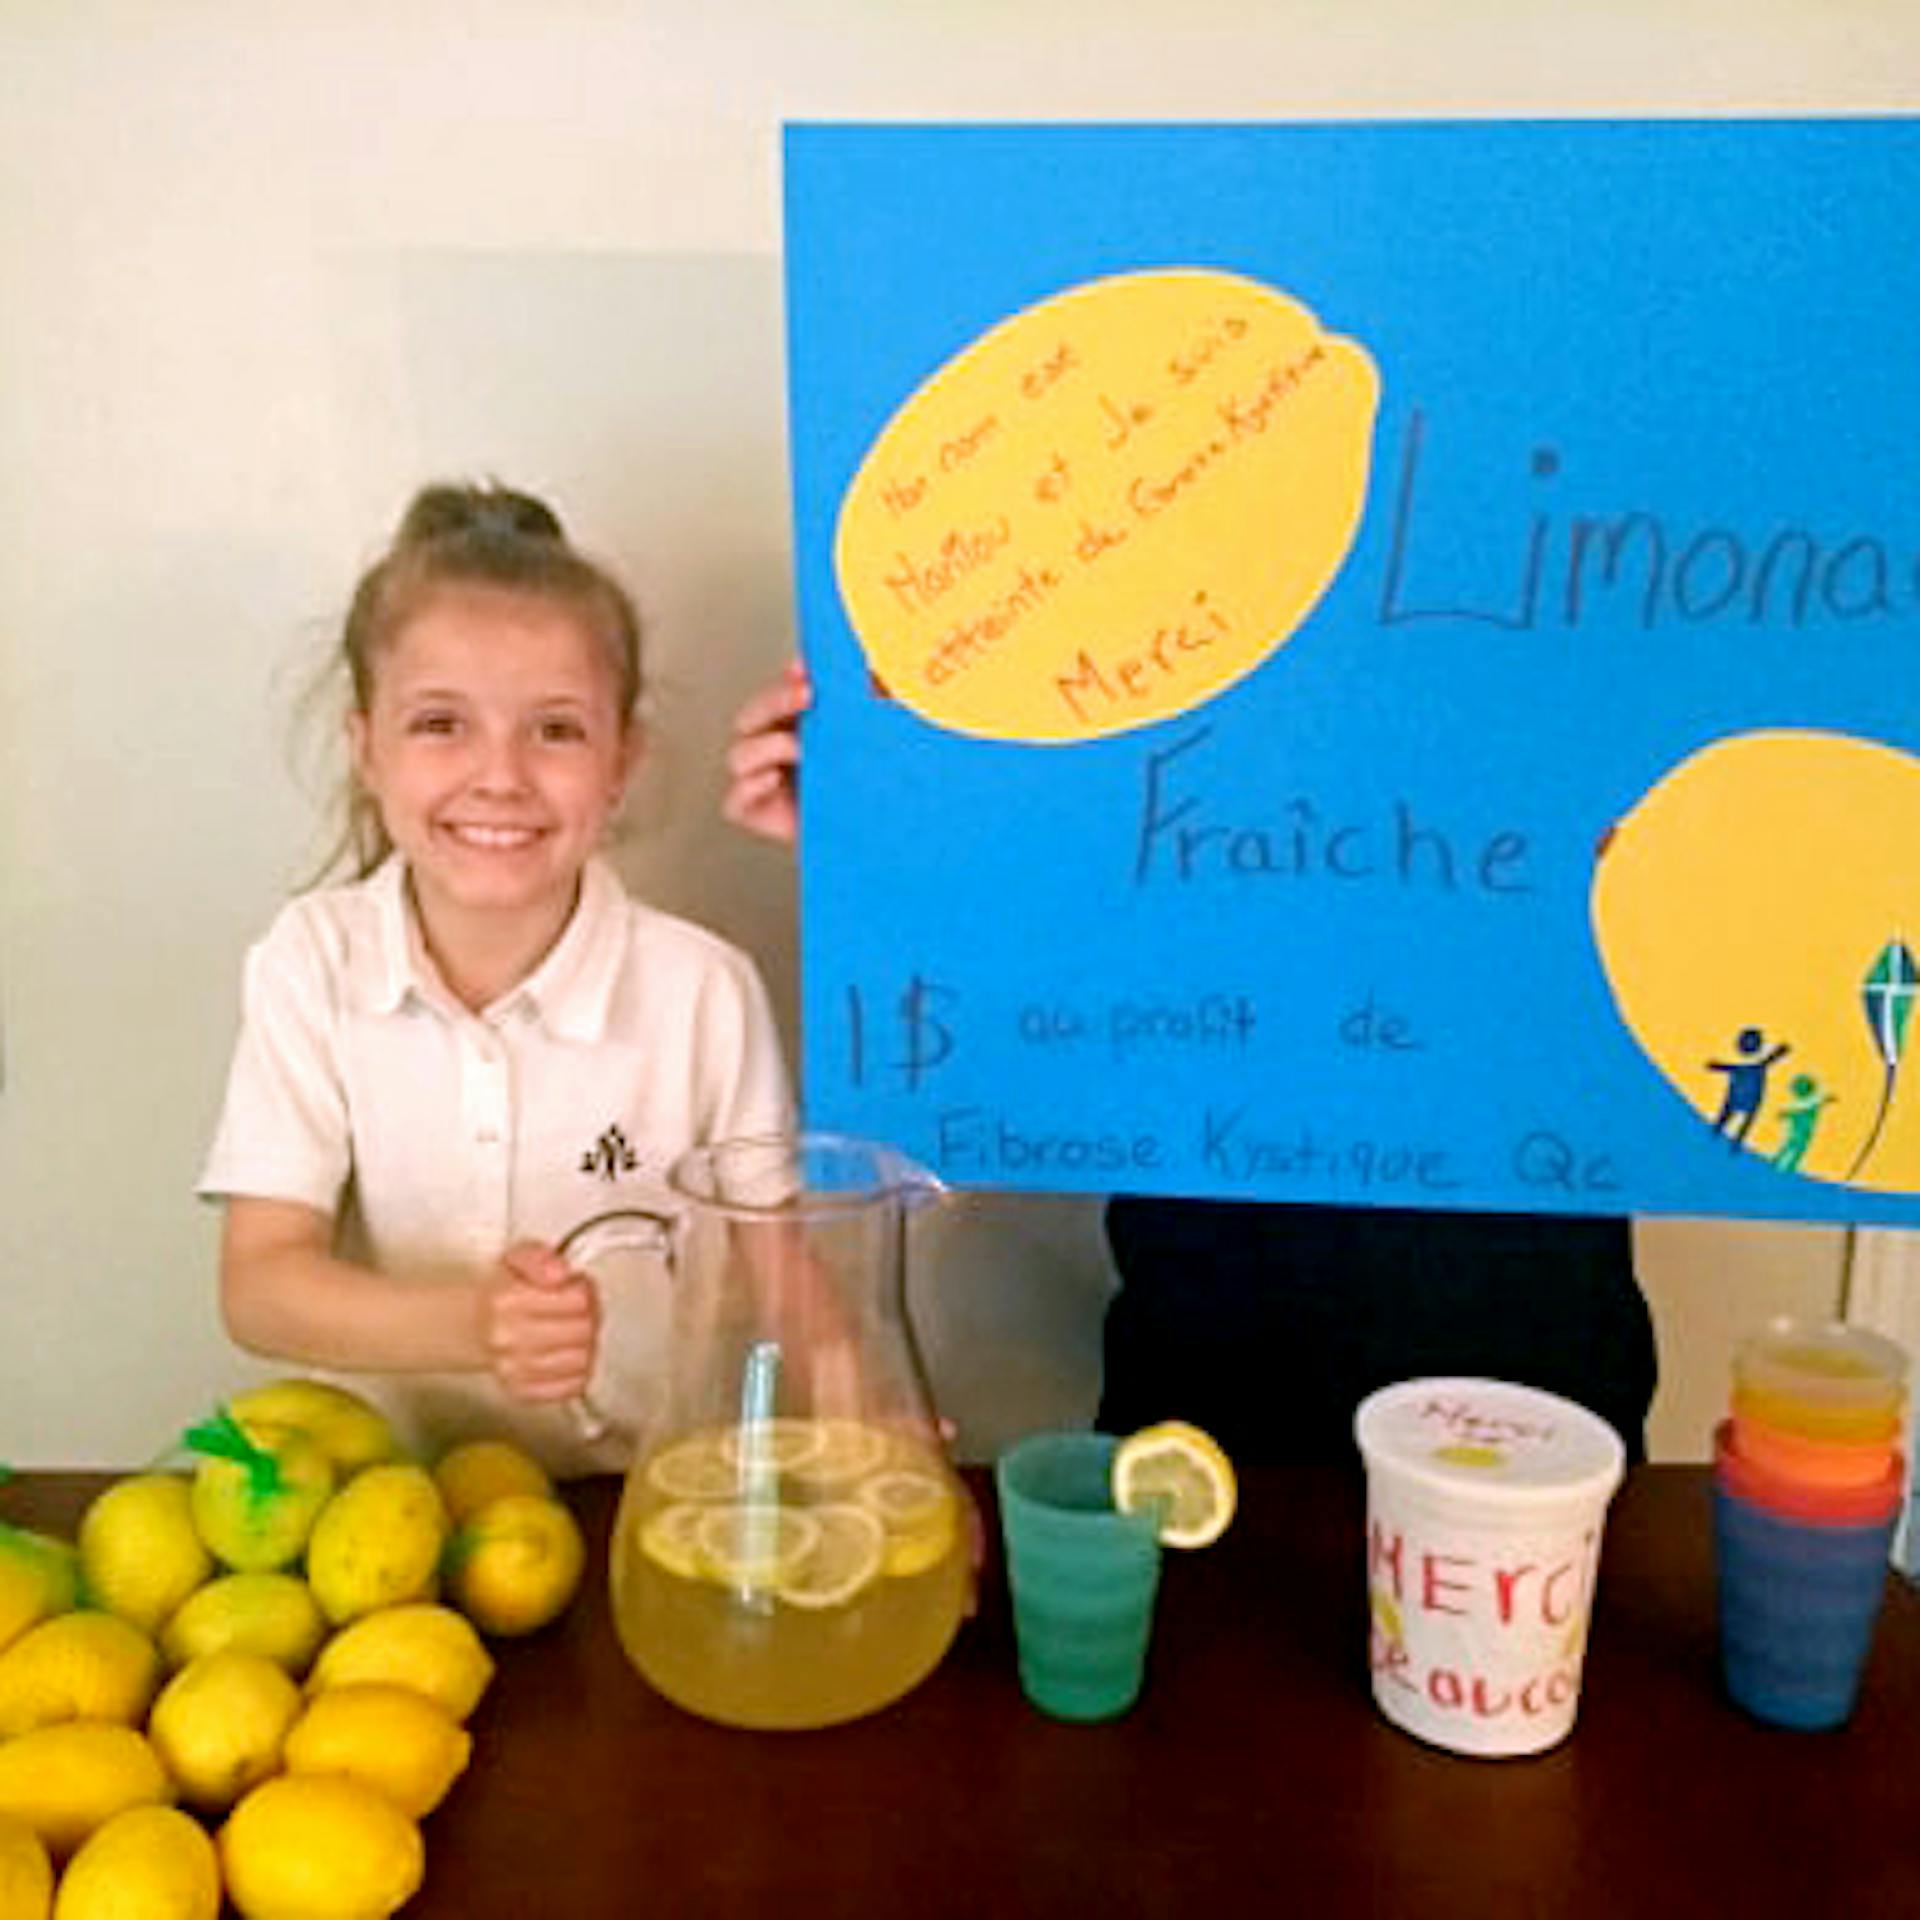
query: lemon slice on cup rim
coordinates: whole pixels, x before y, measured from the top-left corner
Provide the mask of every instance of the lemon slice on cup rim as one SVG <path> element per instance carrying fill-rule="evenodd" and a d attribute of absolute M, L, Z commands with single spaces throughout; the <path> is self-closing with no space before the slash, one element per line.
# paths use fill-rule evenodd
<path fill-rule="evenodd" d="M 1232 1520 L 1237 1502 L 1237 1485 L 1231 1462 L 1220 1445 L 1196 1425 L 1172 1419 L 1143 1428 L 1119 1441 L 1112 1460 L 1111 1485 L 1115 1508 L 1122 1513 L 1160 1514 L 1159 1536 L 1162 1546 L 1184 1549 L 1203 1547 L 1218 1539 Z"/>

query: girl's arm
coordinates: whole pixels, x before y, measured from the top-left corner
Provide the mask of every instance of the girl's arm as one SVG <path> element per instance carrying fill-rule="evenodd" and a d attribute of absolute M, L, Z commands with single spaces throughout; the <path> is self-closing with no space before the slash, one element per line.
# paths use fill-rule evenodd
<path fill-rule="evenodd" d="M 487 1371 L 514 1398 L 536 1402 L 570 1398 L 586 1389 L 597 1342 L 599 1299 L 593 1287 L 550 1248 L 528 1242 L 510 1249 L 496 1269 L 475 1281 L 403 1282 L 332 1254 L 330 1216 L 298 1202 L 236 1195 L 226 1201 L 220 1265 L 221 1304 L 227 1330 L 240 1345 L 260 1355 L 308 1365 L 372 1372 Z"/>

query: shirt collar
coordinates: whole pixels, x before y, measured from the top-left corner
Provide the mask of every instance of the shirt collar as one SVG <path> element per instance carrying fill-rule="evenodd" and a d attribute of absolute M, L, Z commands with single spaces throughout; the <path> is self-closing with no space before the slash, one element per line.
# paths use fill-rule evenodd
<path fill-rule="evenodd" d="M 625 888 L 608 864 L 597 856 L 585 866 L 577 907 L 557 943 L 531 975 L 505 998 L 508 1005 L 519 999 L 531 1005 L 555 1036 L 579 1043 L 594 1043 L 605 1036 L 614 988 L 625 953 Z"/>
<path fill-rule="evenodd" d="M 596 857 L 584 868 L 579 901 L 558 942 L 529 977 L 510 990 L 490 1012 L 528 1006 L 556 1036 L 585 1044 L 602 1038 L 624 949 L 623 927 L 624 887 L 605 861 Z M 449 996 L 425 952 L 407 896 L 405 861 L 394 853 L 361 884 L 371 915 L 371 939 L 356 950 L 353 966 L 356 998 L 368 1013 L 397 1013 L 410 996 L 429 1006 L 446 1009 Z"/>

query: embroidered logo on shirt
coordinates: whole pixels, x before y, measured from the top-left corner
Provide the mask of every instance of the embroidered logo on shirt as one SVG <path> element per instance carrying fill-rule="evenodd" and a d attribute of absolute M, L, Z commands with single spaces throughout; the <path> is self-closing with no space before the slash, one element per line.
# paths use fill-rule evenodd
<path fill-rule="evenodd" d="M 623 1172 L 632 1172 L 638 1165 L 637 1156 L 622 1130 L 616 1125 L 610 1125 L 600 1136 L 594 1144 L 581 1158 L 580 1171 L 612 1182 Z"/>

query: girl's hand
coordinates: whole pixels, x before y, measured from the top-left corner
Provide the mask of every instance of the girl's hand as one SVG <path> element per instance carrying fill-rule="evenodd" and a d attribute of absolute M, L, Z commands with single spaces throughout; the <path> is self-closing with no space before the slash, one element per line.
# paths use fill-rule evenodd
<path fill-rule="evenodd" d="M 729 782 L 720 806 L 727 821 L 768 839 L 792 846 L 799 830 L 798 780 L 800 753 L 798 722 L 813 700 L 811 684 L 801 663 L 789 662 L 779 678 L 750 697 L 739 710 L 734 720 L 734 738 L 726 759 Z"/>
<path fill-rule="evenodd" d="M 508 1396 L 528 1402 L 561 1401 L 581 1395 L 589 1383 L 597 1345 L 600 1309 L 596 1288 L 550 1247 L 530 1242 L 517 1244 L 504 1255 L 499 1272 L 482 1290 L 482 1333 L 492 1373 Z"/>

